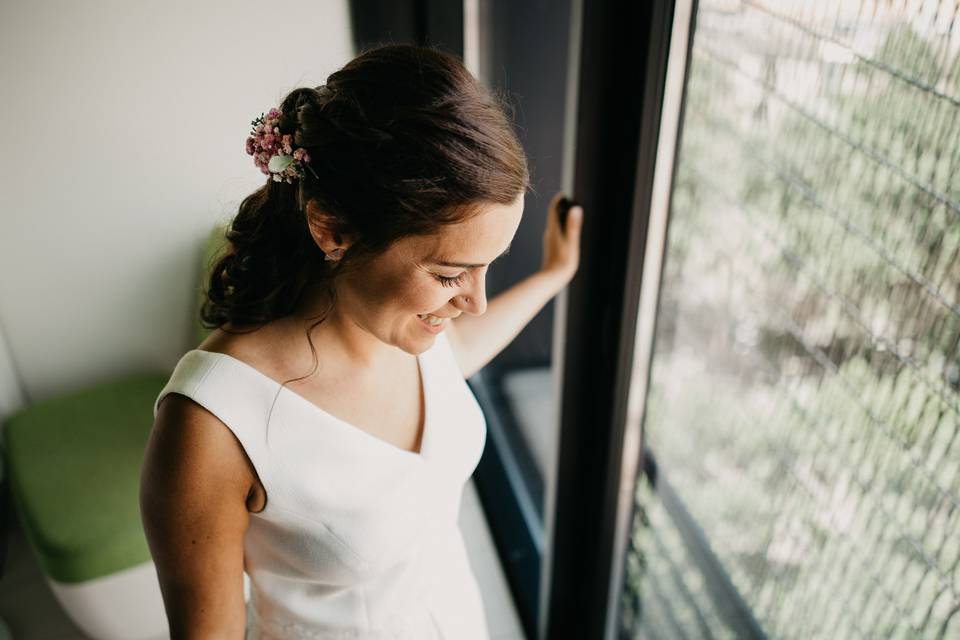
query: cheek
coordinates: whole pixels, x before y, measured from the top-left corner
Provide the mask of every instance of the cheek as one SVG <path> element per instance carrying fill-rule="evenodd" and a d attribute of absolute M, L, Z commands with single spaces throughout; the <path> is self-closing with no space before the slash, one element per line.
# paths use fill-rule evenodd
<path fill-rule="evenodd" d="M 442 287 L 438 281 L 418 271 L 408 272 L 399 272 L 399 270 L 383 270 L 374 277 L 370 273 L 362 282 L 363 297 L 370 308 L 388 312 L 392 311 L 405 314 L 415 314 L 438 309 L 448 302 L 452 295 L 449 289 Z"/>
<path fill-rule="evenodd" d="M 364 269 L 354 271 L 344 276 L 342 280 L 342 291 L 341 296 L 344 305 L 350 308 L 352 314 L 369 322 L 376 316 L 380 314 L 395 301 L 403 281 L 395 271 L 375 264 Z"/>
<path fill-rule="evenodd" d="M 420 313 L 432 311 L 442 307 L 450 298 L 449 289 L 444 288 L 437 282 L 420 277 L 417 282 L 407 282 L 405 287 L 398 291 L 398 295 L 396 299 L 397 306 L 407 312 Z"/>

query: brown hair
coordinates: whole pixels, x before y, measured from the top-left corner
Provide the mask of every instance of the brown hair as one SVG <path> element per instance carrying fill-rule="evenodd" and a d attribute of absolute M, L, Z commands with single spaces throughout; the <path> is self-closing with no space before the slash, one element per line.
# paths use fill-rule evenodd
<path fill-rule="evenodd" d="M 502 97 L 484 88 L 456 57 L 431 46 L 392 44 L 370 48 L 330 75 L 321 87 L 293 89 L 281 102 L 280 134 L 292 134 L 295 146 L 304 147 L 312 158 L 303 178 L 292 184 L 273 181 L 268 175 L 266 183 L 243 200 L 226 233 L 228 249 L 213 265 L 200 317 L 204 327 L 258 327 L 292 312 L 308 287 L 324 286 L 334 299 L 333 280 L 337 274 L 357 266 L 405 236 L 436 233 L 441 226 L 468 219 L 482 203 L 509 204 L 530 188 L 526 157 L 505 112 L 509 105 Z M 335 219 L 337 232 L 355 234 L 356 240 L 337 263 L 325 262 L 308 229 L 305 204 L 311 200 Z"/>

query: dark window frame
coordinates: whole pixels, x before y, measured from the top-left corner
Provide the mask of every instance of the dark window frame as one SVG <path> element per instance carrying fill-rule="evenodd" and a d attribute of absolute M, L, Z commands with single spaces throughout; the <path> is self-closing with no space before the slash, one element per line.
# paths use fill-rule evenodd
<path fill-rule="evenodd" d="M 626 452 L 629 388 L 634 365 L 634 351 L 667 67 L 675 8 L 674 0 L 655 0 L 649 3 L 581 2 L 573 13 L 581 19 L 572 27 L 579 30 L 576 129 L 570 193 L 583 204 L 586 211 L 580 270 L 568 290 L 568 302 L 559 339 L 564 346 L 560 398 L 560 433 L 555 486 L 548 488 L 547 553 L 542 582 L 540 638 L 611 638 L 618 624 L 616 605 L 624 549 L 616 545 L 624 518 L 621 494 L 634 486 L 634 477 L 624 480 L 624 470 L 639 470 L 640 447 Z"/>

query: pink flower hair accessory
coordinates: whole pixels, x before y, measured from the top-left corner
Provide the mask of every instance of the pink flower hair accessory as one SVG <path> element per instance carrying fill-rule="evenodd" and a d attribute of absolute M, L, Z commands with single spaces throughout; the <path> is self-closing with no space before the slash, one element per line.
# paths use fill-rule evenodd
<path fill-rule="evenodd" d="M 265 175 L 272 176 L 273 181 L 291 183 L 304 176 L 303 167 L 309 168 L 314 177 L 319 177 L 309 164 L 310 158 L 305 148 L 293 148 L 293 136 L 289 134 L 281 134 L 278 126 L 282 111 L 272 107 L 266 115 L 262 114 L 251 122 L 252 129 L 245 146 L 247 154 L 253 156 L 255 163 Z"/>

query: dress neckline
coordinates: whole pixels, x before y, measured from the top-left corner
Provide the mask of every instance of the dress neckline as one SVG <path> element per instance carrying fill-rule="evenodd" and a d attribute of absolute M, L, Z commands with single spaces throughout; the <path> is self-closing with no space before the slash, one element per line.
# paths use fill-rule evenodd
<path fill-rule="evenodd" d="M 351 433 L 393 451 L 402 456 L 417 460 L 423 460 L 428 446 L 428 440 L 431 433 L 430 386 L 428 372 L 425 366 L 425 359 L 422 352 L 416 356 L 424 406 L 423 425 L 419 451 L 413 451 L 403 448 L 373 434 L 325 410 L 288 386 L 283 386 L 280 392 L 286 391 L 297 402 L 329 419 L 329 421 L 344 428 L 347 433 Z M 281 386 L 280 382 L 246 362 L 225 353 L 209 351 L 198 349 L 191 349 L 187 353 L 194 353 L 205 354 L 201 357 L 218 357 L 248 370 L 277 387 Z"/>

